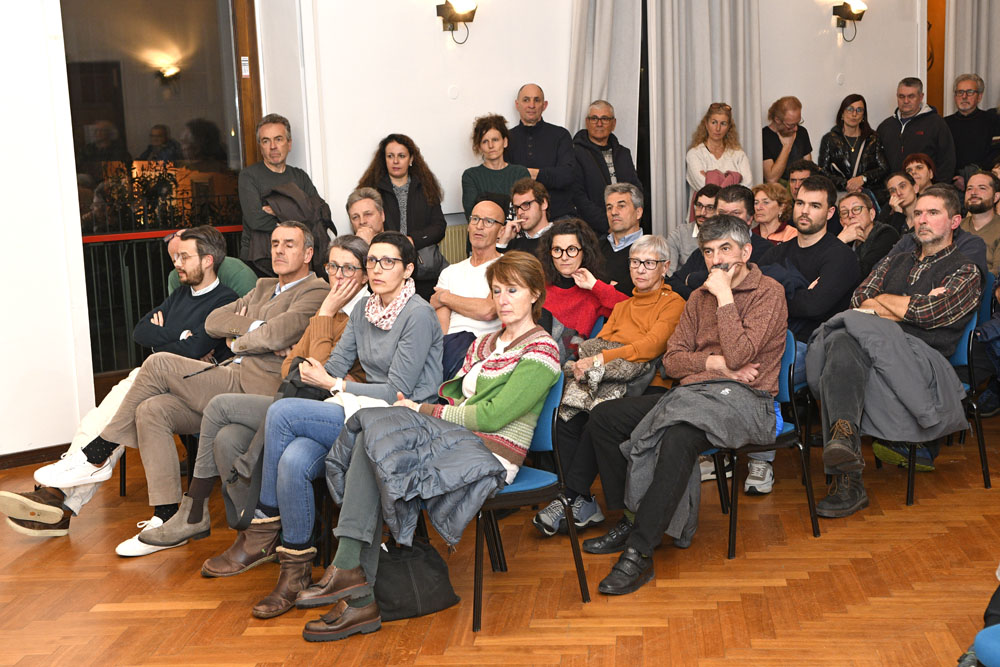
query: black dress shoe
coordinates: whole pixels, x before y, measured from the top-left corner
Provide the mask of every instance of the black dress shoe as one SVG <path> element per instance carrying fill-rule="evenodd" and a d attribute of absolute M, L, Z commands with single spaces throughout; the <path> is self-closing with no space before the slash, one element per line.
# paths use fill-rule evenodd
<path fill-rule="evenodd" d="M 609 574 L 599 584 L 599 592 L 608 595 L 622 595 L 632 593 L 652 579 L 654 575 L 652 559 L 648 556 L 644 556 L 632 547 L 628 547 L 621 555 Z"/>
<path fill-rule="evenodd" d="M 625 549 L 626 541 L 633 529 L 633 525 L 629 522 L 627 518 L 623 517 L 606 535 L 600 537 L 588 539 L 583 542 L 582 547 L 583 551 L 595 554 L 606 554 L 619 552 Z"/>

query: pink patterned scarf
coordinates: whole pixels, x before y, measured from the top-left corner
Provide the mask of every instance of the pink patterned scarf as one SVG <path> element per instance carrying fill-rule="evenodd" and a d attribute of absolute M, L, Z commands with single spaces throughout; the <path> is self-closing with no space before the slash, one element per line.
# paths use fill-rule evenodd
<path fill-rule="evenodd" d="M 365 309 L 366 319 L 375 326 L 383 330 L 390 330 L 399 314 L 407 302 L 415 293 L 415 284 L 413 278 L 409 278 L 404 281 L 403 286 L 398 295 L 385 307 L 381 306 L 381 296 L 373 294 L 367 301 Z"/>

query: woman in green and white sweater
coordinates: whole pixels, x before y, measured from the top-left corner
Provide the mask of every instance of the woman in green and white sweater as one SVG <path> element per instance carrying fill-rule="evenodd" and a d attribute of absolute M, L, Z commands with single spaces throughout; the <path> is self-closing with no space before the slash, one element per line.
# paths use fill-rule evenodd
<path fill-rule="evenodd" d="M 438 394 L 449 402 L 445 405 L 420 404 L 400 396 L 396 404 L 462 426 L 475 433 L 506 470 L 506 483 L 513 481 L 529 447 L 546 396 L 560 375 L 557 343 L 535 322 L 540 315 L 545 296 L 545 275 L 538 260 L 527 253 L 512 251 L 491 264 L 486 273 L 497 314 L 504 326 L 503 330 L 482 336 L 471 345 L 459 375 L 442 385 Z M 341 639 L 355 633 L 376 631 L 381 625 L 380 611 L 372 593 L 381 534 L 382 514 L 377 473 L 365 449 L 355 447 L 346 475 L 346 485 L 336 534 L 340 540 L 334 561 L 319 582 L 297 596 L 296 606 L 311 607 L 337 602 L 330 612 L 306 625 L 304 636 L 313 642 Z"/>

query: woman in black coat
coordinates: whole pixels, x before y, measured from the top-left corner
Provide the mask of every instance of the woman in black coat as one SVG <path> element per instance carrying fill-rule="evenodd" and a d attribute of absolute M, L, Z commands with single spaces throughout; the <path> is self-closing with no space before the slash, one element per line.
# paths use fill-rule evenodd
<path fill-rule="evenodd" d="M 439 243 L 445 237 L 446 225 L 441 206 L 443 192 L 438 181 L 425 162 L 419 149 L 409 136 L 393 133 L 381 140 L 371 162 L 356 187 L 372 187 L 378 190 L 382 198 L 385 217 L 384 230 L 400 231 L 412 240 L 421 261 L 428 255 L 422 249 Z M 414 278 L 417 292 L 426 299 L 430 299 L 441 268 L 418 263 Z"/>
<path fill-rule="evenodd" d="M 869 189 L 881 206 L 889 199 L 883 181 L 890 171 L 882 144 L 868 122 L 865 98 L 859 94 L 851 94 L 844 98 L 837 113 L 836 125 L 821 140 L 818 165 L 825 175 L 829 177 L 840 192 L 858 192 Z"/>

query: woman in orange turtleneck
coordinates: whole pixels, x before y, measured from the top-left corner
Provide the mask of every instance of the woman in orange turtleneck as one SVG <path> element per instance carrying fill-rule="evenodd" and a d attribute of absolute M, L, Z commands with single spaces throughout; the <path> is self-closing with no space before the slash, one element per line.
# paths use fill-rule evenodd
<path fill-rule="evenodd" d="M 604 351 L 594 356 L 581 359 L 573 364 L 573 373 L 579 380 L 593 365 L 607 363 L 619 358 L 638 363 L 654 361 L 662 355 L 684 309 L 685 301 L 662 281 L 669 267 L 669 250 L 666 240 L 657 235 L 644 235 L 630 247 L 630 274 L 635 286 L 632 297 L 615 305 L 608 320 L 597 336 L 603 340 L 622 343 L 621 347 Z M 568 476 L 572 470 L 574 480 L 587 479 L 592 483 L 598 471 L 593 447 L 589 445 L 590 414 L 581 411 L 568 421 L 559 420 L 557 424 L 557 444 L 564 475 Z M 603 516 L 595 500 L 581 490 L 572 492 L 573 512 L 576 527 L 581 528 L 602 521 Z M 557 500 L 535 516 L 533 524 L 546 535 L 552 535 L 559 530 L 565 530 L 565 519 L 561 504 Z M 657 372 L 646 393 L 664 392 L 668 384 Z"/>

